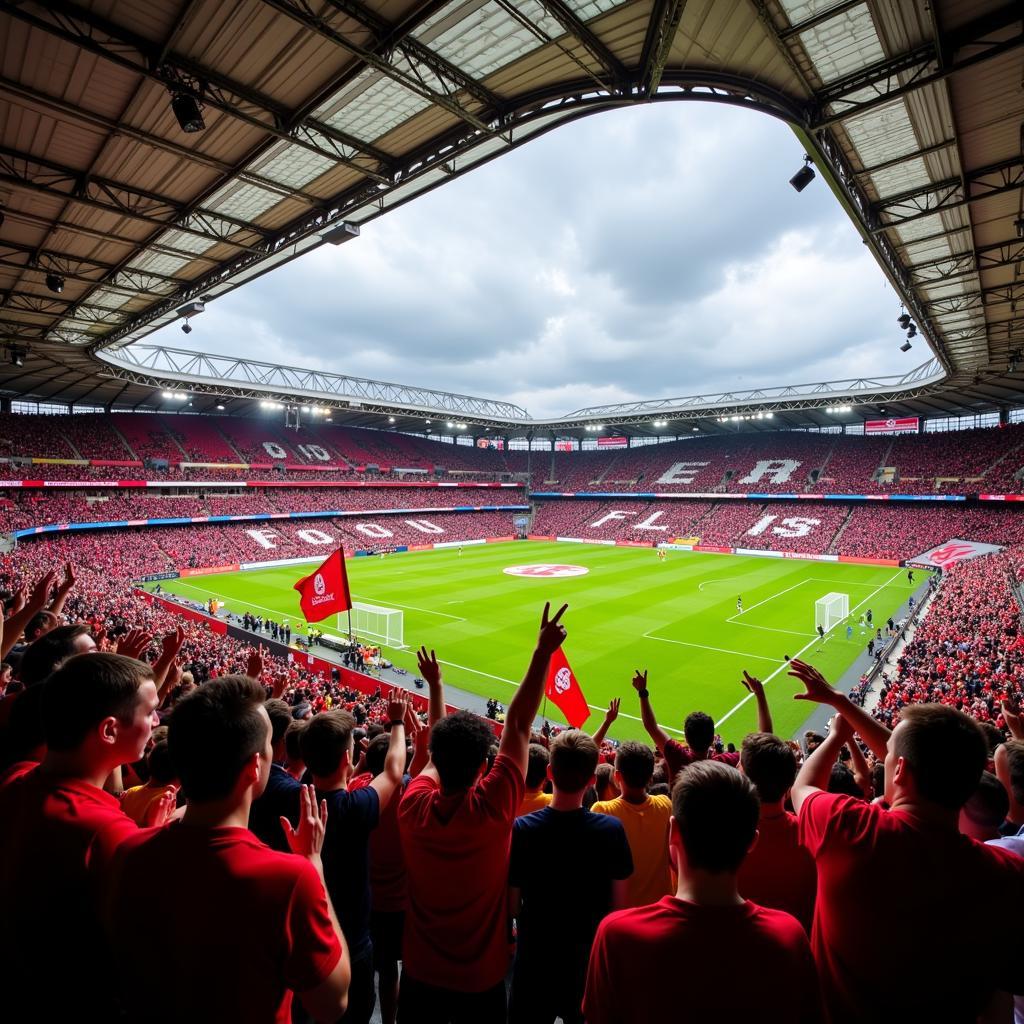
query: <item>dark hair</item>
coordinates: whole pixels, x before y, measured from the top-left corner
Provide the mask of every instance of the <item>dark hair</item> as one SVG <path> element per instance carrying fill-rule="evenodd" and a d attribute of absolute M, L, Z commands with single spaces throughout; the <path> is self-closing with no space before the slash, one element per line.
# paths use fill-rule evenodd
<path fill-rule="evenodd" d="M 646 787 L 654 772 L 655 759 L 654 752 L 648 745 L 635 741 L 628 741 L 621 744 L 616 755 L 615 768 L 622 776 L 624 783 L 632 789 L 640 789 Z"/>
<path fill-rule="evenodd" d="M 1002 733 L 992 722 L 978 722 L 985 735 L 990 756 L 993 754 L 997 746 L 1004 742 L 1004 738 Z"/>
<path fill-rule="evenodd" d="M 353 735 L 356 725 L 354 716 L 343 708 L 317 714 L 310 720 L 300 738 L 300 749 L 305 763 L 315 776 L 325 777 L 333 775 L 340 766 L 343 755 L 351 752 L 354 744 Z"/>
<path fill-rule="evenodd" d="M 1012 740 L 1003 744 L 1009 777 L 1010 789 L 1015 800 L 1019 803 L 1024 803 L 1024 741 L 1018 740 Z"/>
<path fill-rule="evenodd" d="M 771 733 L 758 732 L 749 734 L 743 739 L 740 755 L 740 762 L 744 772 L 754 785 L 762 803 L 778 803 L 793 785 L 797 772 L 797 764 L 794 752 L 784 740 Z"/>
<path fill-rule="evenodd" d="M 171 755 L 168 742 L 164 740 L 155 744 L 147 755 L 146 762 L 150 777 L 150 781 L 158 785 L 167 785 L 177 780 L 177 775 Z"/>
<path fill-rule="evenodd" d="M 265 699 L 265 707 L 271 722 L 272 734 L 271 740 L 272 745 L 276 746 L 294 720 L 292 716 L 292 708 L 284 701 L 277 698 Z"/>
<path fill-rule="evenodd" d="M 443 791 L 454 792 L 467 790 L 475 782 L 482 764 L 488 759 L 493 740 L 493 735 L 489 726 L 476 716 L 466 711 L 458 711 L 440 719 L 433 727 L 430 737 L 430 747 L 431 759 L 440 777 Z"/>
<path fill-rule="evenodd" d="M 539 744 L 531 743 L 528 748 L 528 761 L 525 782 L 526 788 L 535 789 L 542 785 L 547 776 L 547 769 L 550 759 L 548 749 Z"/>
<path fill-rule="evenodd" d="M 753 842 L 757 828 L 760 806 L 756 790 L 750 780 L 737 770 L 721 762 L 705 760 L 694 763 L 680 771 L 672 793 L 673 816 L 688 861 L 693 867 L 716 873 L 737 871 Z"/>
<path fill-rule="evenodd" d="M 76 653 L 75 643 L 79 637 L 89 633 L 89 627 L 83 624 L 57 627 L 36 640 L 24 651 L 19 668 L 19 677 L 26 687 L 41 683 L 67 659 Z"/>
<path fill-rule="evenodd" d="M 123 722 L 130 721 L 135 712 L 138 691 L 142 683 L 153 678 L 151 666 L 121 655 L 88 653 L 75 656 L 65 661 L 61 668 L 49 676 L 44 686 L 41 708 L 43 731 L 48 749 L 61 752 L 73 750 L 80 746 L 92 729 L 105 719 L 112 716 Z"/>
<path fill-rule="evenodd" d="M 857 783 L 853 772 L 846 766 L 837 762 L 832 766 L 827 791 L 831 793 L 843 794 L 863 799 L 864 795 L 863 791 Z"/>
<path fill-rule="evenodd" d="M 390 744 L 390 735 L 386 733 L 380 733 L 371 739 L 366 750 L 365 759 L 366 769 L 375 777 L 383 772 Z"/>
<path fill-rule="evenodd" d="M 700 757 L 704 757 L 714 741 L 714 721 L 709 715 L 700 711 L 696 711 L 689 714 L 684 723 L 684 737 L 691 750 Z"/>
<path fill-rule="evenodd" d="M 568 730 L 559 734 L 552 742 L 550 756 L 551 771 L 553 783 L 559 790 L 569 793 L 576 793 L 586 788 L 594 777 L 599 755 L 598 747 L 592 738 L 587 734 L 578 730 Z"/>
<path fill-rule="evenodd" d="M 26 641 L 30 643 L 37 639 L 40 633 L 51 620 L 55 623 L 59 623 L 59 618 L 54 612 L 44 609 L 33 615 L 24 628 L 24 636 Z"/>
<path fill-rule="evenodd" d="M 996 776 L 986 770 L 981 776 L 977 788 L 963 806 L 962 811 L 974 824 L 987 829 L 998 829 L 1003 823 L 1009 813 L 1010 801 L 1007 792 Z"/>
<path fill-rule="evenodd" d="M 618 792 L 614 780 L 614 766 L 606 762 L 602 762 L 597 765 L 594 773 L 596 780 L 595 786 L 598 800 L 606 800 L 605 791 L 610 791 L 613 795 Z"/>
<path fill-rule="evenodd" d="M 261 684 L 247 676 L 236 674 L 212 679 L 179 701 L 170 717 L 168 739 L 170 753 L 185 795 L 189 801 L 200 802 L 222 799 L 231 793 L 246 762 L 256 753 L 263 752 L 269 738 L 269 725 L 264 708 L 265 690 Z"/>
<path fill-rule="evenodd" d="M 41 709 L 44 691 L 44 687 L 36 686 L 22 691 L 15 700 L 10 701 L 10 713 L 7 728 L 0 733 L 2 740 L 2 750 L 0 750 L 0 769 L 23 760 L 37 760 L 37 749 L 46 745 Z"/>
<path fill-rule="evenodd" d="M 903 759 L 912 771 L 917 789 L 922 797 L 947 809 L 959 810 L 975 790 L 988 759 L 987 745 L 984 734 L 976 721 L 964 713 L 941 704 L 917 704 L 902 710 L 900 725 L 893 735 L 894 753 Z"/>
<path fill-rule="evenodd" d="M 285 734 L 285 745 L 287 760 L 292 764 L 304 760 L 301 751 L 301 737 L 308 724 L 305 720 L 291 720 Z"/>

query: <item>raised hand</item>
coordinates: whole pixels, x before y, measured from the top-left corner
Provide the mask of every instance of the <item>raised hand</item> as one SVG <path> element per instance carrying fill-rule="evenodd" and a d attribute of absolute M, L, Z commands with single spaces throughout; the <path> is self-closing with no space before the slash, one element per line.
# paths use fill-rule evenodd
<path fill-rule="evenodd" d="M 166 659 L 171 660 L 176 658 L 184 643 L 185 639 L 185 631 L 182 625 L 178 625 L 174 630 L 164 635 L 162 639 L 162 647 L 161 660 Z"/>
<path fill-rule="evenodd" d="M 292 853 L 312 859 L 318 858 L 323 845 L 327 818 L 327 808 L 326 801 L 321 801 L 318 807 L 313 786 L 303 785 L 301 789 L 301 801 L 298 828 L 293 829 L 288 819 L 282 815 L 279 819 L 289 847 Z"/>
<path fill-rule="evenodd" d="M 646 669 L 642 670 L 637 669 L 632 680 L 632 686 L 638 693 L 643 690 L 647 690 L 647 676 L 648 674 Z"/>
<path fill-rule="evenodd" d="M 40 578 L 37 582 L 28 600 L 27 604 L 36 610 L 42 609 L 46 604 L 49 599 L 51 590 L 56 578 L 56 570 L 51 569 Z"/>
<path fill-rule="evenodd" d="M 146 811 L 143 822 L 144 827 L 162 828 L 170 819 L 176 810 L 176 790 L 172 787 L 168 787 L 157 800 L 152 801 Z"/>
<path fill-rule="evenodd" d="M 286 691 L 289 683 L 288 677 L 285 672 L 280 672 L 275 675 L 272 684 L 272 692 L 271 697 L 281 699 Z"/>
<path fill-rule="evenodd" d="M 1024 738 L 1024 719 L 1019 704 L 1016 699 L 1008 696 L 1005 700 L 1001 702 L 1001 710 L 1007 729 L 1015 740 Z"/>
<path fill-rule="evenodd" d="M 837 692 L 817 669 L 810 665 L 797 659 L 792 659 L 790 663 L 789 675 L 801 681 L 805 687 L 806 693 L 794 695 L 794 699 L 829 705 L 833 703 L 837 696 Z"/>
<path fill-rule="evenodd" d="M 417 653 L 417 663 L 420 674 L 431 687 L 439 684 L 441 680 L 441 669 L 434 650 L 427 651 L 426 646 L 422 646 Z"/>
<path fill-rule="evenodd" d="M 423 726 L 411 703 L 407 701 L 404 722 L 405 730 L 408 738 L 415 744 L 417 738 Z"/>
<path fill-rule="evenodd" d="M 259 681 L 263 672 L 265 651 L 261 644 L 255 649 L 251 649 L 248 655 L 245 673 L 246 676 Z"/>
<path fill-rule="evenodd" d="M 388 720 L 391 722 L 400 722 L 404 723 L 407 713 L 410 707 L 410 703 L 407 699 L 391 697 L 388 702 Z"/>
<path fill-rule="evenodd" d="M 22 584 L 13 594 L 11 606 L 9 610 L 9 617 L 17 614 L 24 609 L 27 603 L 26 587 Z"/>
<path fill-rule="evenodd" d="M 546 602 L 542 615 L 541 625 L 537 643 L 537 651 L 545 656 L 549 657 L 562 646 L 568 633 L 559 621 L 568 607 L 567 603 L 562 605 L 552 618 L 550 616 L 550 602 Z"/>
<path fill-rule="evenodd" d="M 116 653 L 128 657 L 139 659 L 152 642 L 152 636 L 146 633 L 141 629 L 133 629 L 118 639 L 116 647 Z"/>
<path fill-rule="evenodd" d="M 609 702 L 609 706 L 605 716 L 605 720 L 609 725 L 617 719 L 619 712 L 621 702 L 621 698 L 614 698 Z"/>
<path fill-rule="evenodd" d="M 852 742 L 855 734 L 852 726 L 840 713 L 832 716 L 829 721 L 828 728 L 829 735 L 838 735 L 844 745 Z"/>
<path fill-rule="evenodd" d="M 760 693 L 764 693 L 763 685 L 760 679 L 752 676 L 744 669 L 741 682 L 747 691 L 756 696 Z"/>
<path fill-rule="evenodd" d="M 76 579 L 72 562 L 68 561 L 65 566 L 65 572 L 63 581 L 60 588 L 63 591 L 69 591 L 73 586 L 76 581 Z"/>

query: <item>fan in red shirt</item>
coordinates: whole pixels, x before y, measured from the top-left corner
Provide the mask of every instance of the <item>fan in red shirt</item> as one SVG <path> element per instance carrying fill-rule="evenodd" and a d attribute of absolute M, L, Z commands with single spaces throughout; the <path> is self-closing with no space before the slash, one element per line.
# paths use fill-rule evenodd
<path fill-rule="evenodd" d="M 420 775 L 409 783 L 399 809 L 399 826 L 407 870 L 409 906 L 405 924 L 403 968 L 399 999 L 399 1020 L 422 1021 L 472 1020 L 475 1024 L 504 1024 L 506 1013 L 504 979 L 510 963 L 510 926 L 507 886 L 512 824 L 523 796 L 531 726 L 540 708 L 550 658 L 567 636 L 560 622 L 565 606 L 549 619 L 549 605 L 545 605 L 537 644 L 524 678 L 509 704 L 497 756 L 491 769 L 481 781 L 493 735 L 483 720 L 463 711 L 445 717 L 440 672 L 435 656 L 420 652 L 420 671 L 430 686 L 430 759 Z"/>
<path fill-rule="evenodd" d="M 685 745 L 671 738 L 659 724 L 650 702 L 646 670 L 637 670 L 631 683 L 639 695 L 642 723 L 656 748 L 661 751 L 666 763 L 666 773 L 671 783 L 682 768 L 702 760 L 712 760 L 736 767 L 739 762 L 739 753 L 717 753 L 712 748 L 715 737 L 715 724 L 713 719 L 702 711 L 691 712 L 684 721 L 683 733 L 686 741 Z"/>
<path fill-rule="evenodd" d="M 0 986 L 9 1020 L 68 1020 L 108 1013 L 113 1009 L 112 964 L 99 921 L 99 878 L 120 843 L 140 833 L 135 823 L 122 812 L 116 798 L 101 788 L 116 767 L 140 759 L 156 722 L 157 692 L 150 667 L 130 658 L 108 654 L 81 654 L 69 660 L 42 685 L 41 714 L 47 749 L 42 765 L 12 776 L 0 793 Z M 173 791 L 155 807 L 153 823 L 162 823 L 173 806 Z"/>
<path fill-rule="evenodd" d="M 798 921 L 784 912 L 762 907 L 741 898 L 737 885 L 737 870 L 756 839 L 759 806 L 755 788 L 741 773 L 727 765 L 707 760 L 683 769 L 675 785 L 669 844 L 678 879 L 676 894 L 649 905 L 608 915 L 599 927 L 590 958 L 583 1008 L 587 1024 L 649 1024 L 654 1021 L 695 1022 L 723 1019 L 778 1020 L 798 1024 L 822 1020 L 815 968 L 806 934 Z"/>
<path fill-rule="evenodd" d="M 334 1022 L 344 1013 L 349 982 L 349 957 L 325 887 L 320 852 L 324 839 L 326 806 L 318 807 L 310 786 L 303 788 L 298 830 L 280 818 L 292 853 L 270 850 L 247 829 L 251 804 L 266 785 L 272 760 L 271 729 L 262 685 L 248 676 L 225 675 L 200 687 L 174 707 L 167 740 L 188 804 L 182 820 L 123 847 L 111 875 L 109 926 L 121 968 L 118 975 L 128 1021 L 158 1024 L 185 1021 L 224 1024 L 289 1024 L 293 990 L 317 1022 Z M 157 884 L 162 899 L 157 917 L 146 895 Z M 154 969 L 166 975 L 168 984 L 154 986 Z"/>
<path fill-rule="evenodd" d="M 1024 905 L 1024 859 L 959 834 L 959 811 L 977 787 L 988 757 L 985 735 L 975 720 L 946 705 L 922 704 L 906 708 L 892 733 L 831 687 L 814 667 L 794 660 L 791 673 L 807 687 L 802 698 L 831 706 L 839 713 L 828 736 L 803 766 L 792 789 L 802 842 L 815 858 L 819 886 L 811 941 L 831 1022 L 931 1020 L 974 1022 L 996 992 L 1024 992 L 1018 909 Z M 831 768 L 841 747 L 856 730 L 885 766 L 885 807 L 826 791 Z M 881 963 L 874 938 L 893 954 Z"/>

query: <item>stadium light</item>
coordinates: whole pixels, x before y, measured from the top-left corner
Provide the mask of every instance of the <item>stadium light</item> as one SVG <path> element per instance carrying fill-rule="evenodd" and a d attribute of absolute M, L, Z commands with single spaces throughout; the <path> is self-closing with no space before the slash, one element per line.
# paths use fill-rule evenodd
<path fill-rule="evenodd" d="M 1024 238 L 1024 217 L 1021 217 L 1014 222 L 1014 227 L 1018 238 Z"/>
<path fill-rule="evenodd" d="M 790 179 L 789 183 L 798 193 L 803 191 L 815 177 L 815 171 L 811 166 L 812 160 L 810 156 L 806 154 L 804 156 L 805 165 Z"/>
<path fill-rule="evenodd" d="M 905 312 L 904 312 L 898 317 L 897 322 L 902 330 L 907 330 L 911 322 L 911 316 Z"/>
<path fill-rule="evenodd" d="M 321 236 L 321 241 L 335 245 L 339 245 L 358 237 L 360 233 L 360 228 L 358 224 L 350 222 L 343 222 L 333 228 L 325 232 Z"/>
<path fill-rule="evenodd" d="M 911 323 L 907 331 L 907 338 L 910 339 L 914 338 L 918 333 L 916 324 Z"/>
<path fill-rule="evenodd" d="M 55 273 L 50 273 L 45 276 L 45 283 L 47 288 L 52 292 L 59 294 L 64 290 L 65 284 L 65 280 L 63 276 Z"/>
<path fill-rule="evenodd" d="M 215 408 L 219 411 L 224 411 L 226 407 L 222 404 L 218 404 Z"/>
<path fill-rule="evenodd" d="M 453 421 L 447 421 L 446 426 L 449 428 L 454 428 L 455 425 Z"/>
<path fill-rule="evenodd" d="M 389 415 L 388 420 L 389 424 L 394 424 L 395 422 L 395 417 Z"/>
<path fill-rule="evenodd" d="M 467 429 L 467 424 L 463 423 L 459 423 L 458 422 L 457 427 L 459 430 L 463 430 Z"/>
<path fill-rule="evenodd" d="M 171 108 L 182 131 L 190 134 L 199 132 L 204 130 L 206 126 L 202 114 L 202 107 L 196 98 L 186 93 L 178 92 L 171 95 Z"/>
<path fill-rule="evenodd" d="M 912 346 L 911 342 L 908 340 L 903 343 L 900 347 L 900 352 L 907 352 L 911 350 Z"/>

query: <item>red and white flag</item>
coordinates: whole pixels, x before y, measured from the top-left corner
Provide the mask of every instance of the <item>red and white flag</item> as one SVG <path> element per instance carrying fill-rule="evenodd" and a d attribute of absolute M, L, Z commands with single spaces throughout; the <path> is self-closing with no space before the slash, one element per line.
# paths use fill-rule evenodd
<path fill-rule="evenodd" d="M 560 709 L 568 722 L 574 728 L 581 728 L 590 715 L 591 711 L 563 651 L 559 649 L 554 652 L 550 660 L 545 692 L 547 697 Z"/>
<path fill-rule="evenodd" d="M 343 549 L 339 548 L 328 557 L 314 573 L 299 580 L 294 585 L 294 589 L 300 593 L 300 605 L 304 618 L 310 622 L 320 621 L 328 616 L 351 608 L 352 604 Z"/>

